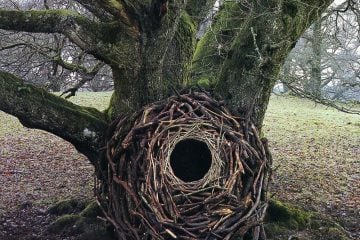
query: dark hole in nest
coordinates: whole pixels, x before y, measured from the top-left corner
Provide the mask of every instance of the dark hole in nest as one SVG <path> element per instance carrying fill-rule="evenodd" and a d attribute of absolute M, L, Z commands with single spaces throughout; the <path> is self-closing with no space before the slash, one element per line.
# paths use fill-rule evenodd
<path fill-rule="evenodd" d="M 170 164 L 175 176 L 185 182 L 190 182 L 202 179 L 209 170 L 212 162 L 212 158 L 211 153 L 206 143 L 204 142 L 193 139 L 185 139 L 177 143 L 171 154 L 170 159 Z"/>

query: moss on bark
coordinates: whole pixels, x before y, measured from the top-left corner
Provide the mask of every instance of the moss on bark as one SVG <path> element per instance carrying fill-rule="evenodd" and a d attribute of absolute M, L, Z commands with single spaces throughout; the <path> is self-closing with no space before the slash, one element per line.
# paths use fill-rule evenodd
<path fill-rule="evenodd" d="M 252 5 L 246 6 L 237 2 L 226 2 L 215 20 L 210 31 L 200 40 L 194 55 L 192 73 L 194 82 L 199 82 L 214 86 L 215 90 L 224 98 L 230 107 L 241 115 L 250 116 L 260 129 L 272 89 L 277 79 L 280 67 L 296 41 L 305 30 L 331 2 L 331 0 L 313 1 L 304 5 L 301 1 L 290 0 L 292 1 L 271 0 L 264 3 L 253 2 Z"/>
<path fill-rule="evenodd" d="M 307 211 L 297 206 L 274 199 L 270 199 L 266 220 L 265 218 L 265 227 L 268 239 L 273 240 L 277 240 L 288 239 L 290 235 L 299 240 L 316 240 L 320 239 L 329 240 L 335 239 L 344 240 L 350 239 L 346 235 L 346 233 L 341 226 L 332 220 L 330 216 L 322 215 L 316 212 Z"/>
<path fill-rule="evenodd" d="M 41 129 L 52 133 L 63 138 L 68 141 L 74 144 L 77 149 L 94 161 L 100 148 L 102 147 L 102 143 L 107 127 L 106 115 L 93 108 L 79 106 L 47 92 L 44 90 L 25 83 L 14 75 L 0 71 L 0 110 L 13 115 L 17 117 L 24 126 Z"/>

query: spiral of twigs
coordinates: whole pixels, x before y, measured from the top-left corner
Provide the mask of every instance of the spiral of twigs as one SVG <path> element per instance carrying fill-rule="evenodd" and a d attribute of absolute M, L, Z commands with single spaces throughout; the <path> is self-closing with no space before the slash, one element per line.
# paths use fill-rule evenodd
<path fill-rule="evenodd" d="M 178 94 L 163 101 L 150 104 L 132 117 L 122 117 L 113 123 L 111 136 L 108 140 L 105 161 L 107 165 L 97 185 L 98 198 L 107 218 L 115 227 L 119 239 L 231 239 L 236 236 L 244 236 L 246 232 L 256 239 L 262 234 L 258 227 L 262 222 L 266 209 L 266 192 L 269 176 L 271 160 L 266 144 L 260 139 L 257 129 L 250 121 L 231 115 L 222 102 L 214 99 L 207 92 L 189 92 Z M 192 139 L 205 143 L 211 154 L 211 167 L 201 179 L 187 182 L 177 177 L 170 163 L 170 156 L 177 144 L 185 139 Z"/>

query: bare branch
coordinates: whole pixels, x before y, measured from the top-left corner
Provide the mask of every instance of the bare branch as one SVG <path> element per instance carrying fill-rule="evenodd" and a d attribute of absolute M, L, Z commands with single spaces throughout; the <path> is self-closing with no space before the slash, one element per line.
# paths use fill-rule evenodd
<path fill-rule="evenodd" d="M 15 43 L 17 44 L 13 44 L 1 47 L 0 45 L 0 51 L 7 50 L 9 49 L 18 47 L 23 46 L 28 46 L 28 44 L 24 43 Z"/>
<path fill-rule="evenodd" d="M 354 108 L 354 109 L 341 106 L 336 104 L 337 103 L 328 99 L 322 98 L 311 93 L 303 90 L 303 89 L 293 86 L 290 84 L 286 82 L 282 82 L 285 86 L 289 88 L 294 94 L 300 97 L 309 99 L 317 103 L 327 106 L 331 107 L 345 113 L 354 114 L 360 115 L 360 111 L 359 108 Z"/>
<path fill-rule="evenodd" d="M 63 92 L 60 96 L 62 96 L 68 93 L 70 93 L 64 97 L 67 99 L 71 97 L 74 96 L 75 96 L 76 92 L 86 83 L 94 79 L 94 78 L 99 71 L 104 65 L 105 67 L 105 63 L 101 62 L 99 62 L 91 71 L 80 74 L 82 75 L 82 79 L 73 87 Z"/>

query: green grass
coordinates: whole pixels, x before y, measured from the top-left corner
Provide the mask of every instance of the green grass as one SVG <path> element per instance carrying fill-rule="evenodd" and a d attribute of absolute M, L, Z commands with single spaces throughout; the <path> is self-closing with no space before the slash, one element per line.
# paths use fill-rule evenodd
<path fill-rule="evenodd" d="M 6 136 L 6 135 L 15 133 L 19 134 L 23 133 L 24 128 L 21 126 L 20 122 L 16 118 L 1 111 L 0 112 L 0 140 Z"/>
<path fill-rule="evenodd" d="M 360 116 L 358 115 L 347 114 L 328 107 L 323 106 L 310 101 L 289 96 L 273 96 L 270 101 L 266 115 L 264 126 L 266 130 L 272 134 L 276 133 L 273 137 L 286 133 L 284 130 L 290 130 L 293 132 L 297 133 L 301 132 L 305 134 L 310 133 L 325 137 L 334 137 L 334 133 L 333 128 L 335 128 L 336 134 L 340 134 L 342 136 L 348 132 L 351 134 L 360 134 Z"/>
<path fill-rule="evenodd" d="M 291 97 L 279 97 L 275 96 L 271 98 L 264 124 L 264 134 L 269 140 L 274 159 L 274 166 L 275 170 L 273 191 L 280 199 L 304 205 L 305 207 L 323 211 L 324 209 L 333 214 L 340 212 L 348 214 L 356 214 L 357 208 L 360 203 L 360 116 L 343 113 L 333 109 L 318 105 L 310 101 Z"/>
<path fill-rule="evenodd" d="M 76 93 L 76 96 L 69 98 L 70 101 L 76 104 L 83 106 L 92 107 L 97 109 L 101 111 L 105 110 L 108 107 L 112 93 L 113 92 L 80 92 Z M 58 93 L 54 93 L 59 96 L 60 94 Z"/>

